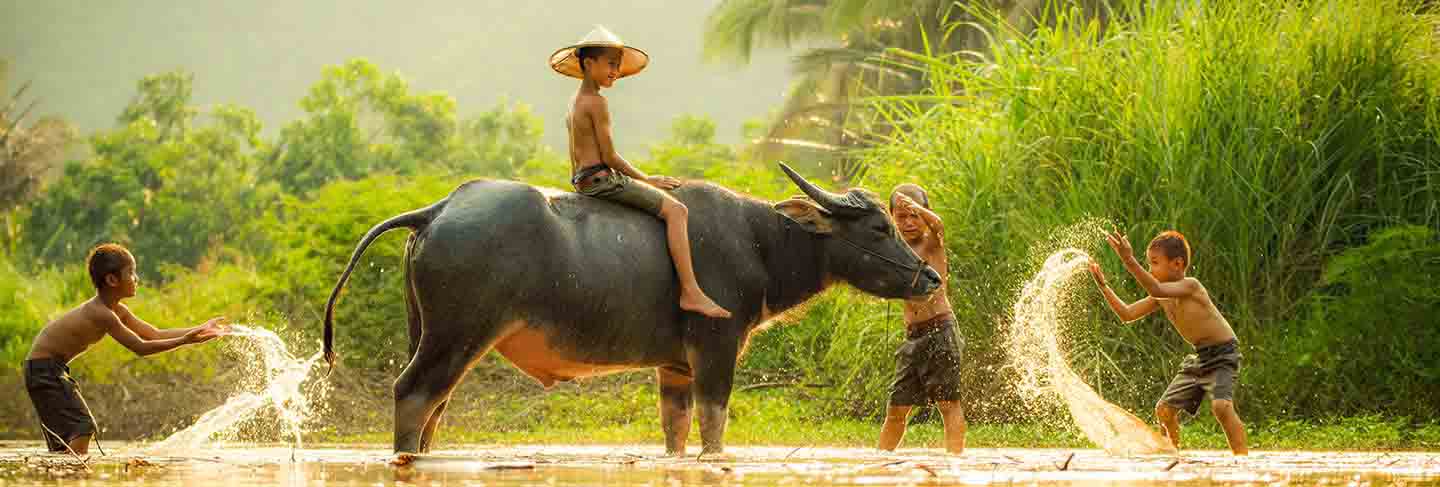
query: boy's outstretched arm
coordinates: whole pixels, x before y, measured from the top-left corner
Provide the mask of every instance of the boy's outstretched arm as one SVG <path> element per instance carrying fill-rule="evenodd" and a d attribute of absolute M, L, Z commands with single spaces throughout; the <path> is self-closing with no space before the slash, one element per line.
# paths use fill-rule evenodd
<path fill-rule="evenodd" d="M 665 176 L 650 176 L 645 174 L 625 160 L 615 149 L 613 142 L 610 117 L 608 111 L 608 103 L 602 98 L 597 97 L 592 101 L 587 103 L 586 111 L 596 129 L 596 141 L 600 152 L 605 159 L 605 163 L 613 170 L 618 171 L 634 179 L 644 181 L 663 189 L 674 189 L 680 185 L 680 180 Z"/>
<path fill-rule="evenodd" d="M 1148 296 L 1130 304 L 1125 304 L 1109 286 L 1103 273 L 1097 263 L 1091 262 L 1089 268 L 1091 274 L 1113 312 L 1125 323 L 1130 323 L 1150 314 L 1158 308 L 1158 303 L 1154 297 Z"/>
<path fill-rule="evenodd" d="M 1127 236 L 1118 231 L 1106 235 L 1107 242 L 1120 258 L 1127 270 L 1147 292 L 1150 296 L 1158 298 L 1173 298 L 1189 296 L 1198 290 L 1197 282 L 1189 278 L 1173 282 L 1162 283 L 1143 268 L 1135 257 Z"/>
<path fill-rule="evenodd" d="M 205 326 L 213 322 L 220 326 L 225 319 L 217 317 L 204 324 L 193 327 L 179 328 L 159 328 L 152 325 L 135 315 L 123 304 L 118 304 L 118 310 L 117 314 L 123 324 L 141 338 L 147 340 L 167 339 L 181 337 L 192 331 Z M 223 327 L 216 331 L 228 332 L 228 327 Z"/>
<path fill-rule="evenodd" d="M 190 329 L 183 335 L 178 337 L 148 340 L 138 335 L 125 324 L 117 315 L 111 314 L 106 323 L 107 332 L 123 346 L 140 356 L 146 356 L 170 350 L 185 345 L 207 341 L 220 335 L 213 324 L 214 320 L 200 327 Z"/>

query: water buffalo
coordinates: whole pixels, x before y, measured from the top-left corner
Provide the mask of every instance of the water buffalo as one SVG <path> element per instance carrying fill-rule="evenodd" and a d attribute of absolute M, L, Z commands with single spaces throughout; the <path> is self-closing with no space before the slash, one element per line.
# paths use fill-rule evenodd
<path fill-rule="evenodd" d="M 494 348 L 516 367 L 548 388 L 557 381 L 642 368 L 657 368 L 661 420 L 669 455 L 684 455 L 693 404 L 698 402 L 703 454 L 720 453 L 736 362 L 750 334 L 775 314 L 798 305 L 838 281 L 883 298 L 909 298 L 931 294 L 940 284 L 940 276 L 899 240 L 885 209 L 861 189 L 838 195 L 821 190 L 782 164 L 782 169 L 807 196 L 771 204 L 709 184 L 686 184 L 672 193 L 689 207 L 689 229 L 698 280 L 709 295 L 735 316 L 717 321 L 678 308 L 678 280 L 667 251 L 663 223 L 654 217 L 598 199 L 507 181 L 482 180 L 465 183 L 436 204 L 390 218 L 372 228 L 360 241 L 327 303 L 324 325 L 324 355 L 333 367 L 332 320 L 336 298 L 366 247 L 380 234 L 402 226 L 413 230 L 406 247 L 405 268 L 411 359 L 394 385 L 395 403 L 394 449 L 397 454 L 429 452 L 437 425 L 456 384 L 483 355 Z"/>

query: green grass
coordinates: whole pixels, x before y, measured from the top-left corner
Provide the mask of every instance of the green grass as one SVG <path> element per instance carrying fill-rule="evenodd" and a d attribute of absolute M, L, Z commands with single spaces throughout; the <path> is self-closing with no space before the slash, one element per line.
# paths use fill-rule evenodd
<path fill-rule="evenodd" d="M 607 399 L 613 404 L 633 404 L 600 411 L 587 410 L 591 402 L 578 399 L 571 393 L 557 393 L 530 400 L 543 403 L 534 406 L 536 421 L 520 428 L 484 424 L 471 418 L 448 416 L 440 432 L 440 441 L 445 444 L 664 444 L 654 407 L 655 394 L 637 385 L 624 388 L 625 400 Z M 879 421 L 821 417 L 817 405 L 786 391 L 737 392 L 732 398 L 731 419 L 727 425 L 726 444 L 736 446 L 790 446 L 873 447 L 880 431 Z M 1246 425 L 1252 450 L 1440 450 L 1440 422 L 1415 425 L 1400 419 L 1359 416 L 1314 422 L 1296 421 L 1263 422 Z M 970 422 L 967 435 L 967 446 L 975 448 L 1096 448 L 1064 418 L 1048 423 L 1000 423 Z M 1185 449 L 1225 450 L 1229 447 L 1214 418 L 1204 414 L 1181 425 Z M 943 448 L 943 430 L 937 416 L 931 415 L 928 420 L 915 421 L 913 417 L 901 448 Z M 307 440 L 330 443 L 390 443 L 390 430 L 344 434 L 311 434 Z M 693 450 L 699 446 L 698 428 L 692 428 L 689 442 Z"/>
<path fill-rule="evenodd" d="M 1238 333 L 1246 357 L 1244 398 L 1263 419 L 1379 414 L 1435 418 L 1437 351 L 1432 317 L 1440 310 L 1436 234 L 1418 229 L 1440 228 L 1440 60 L 1434 38 L 1435 10 L 1410 0 L 1222 1 L 1128 2 L 1105 28 L 1057 2 L 1052 24 L 1025 35 L 992 18 L 977 24 L 998 40 L 984 57 L 894 53 L 902 66 L 928 78 L 933 88 L 923 96 L 874 99 L 880 114 L 895 131 L 874 135 L 881 144 L 868 154 L 867 186 L 883 190 L 903 181 L 923 184 L 946 223 L 953 301 L 971 338 L 983 344 L 1005 324 L 1016 285 L 1035 272 L 1039 255 L 1061 243 L 1080 243 L 1099 259 L 1119 294 L 1133 301 L 1143 295 L 1093 229 L 1076 223 L 1097 219 L 1127 232 L 1138 251 L 1160 230 L 1177 229 L 1188 236 L 1194 253 L 1190 275 L 1199 279 Z M 1160 317 L 1120 327 L 1092 291 L 1076 298 L 1073 360 L 1086 376 L 1118 392 L 1112 399 L 1135 409 L 1155 400 L 1149 384 L 1166 381 L 1188 348 Z M 1353 279 L 1331 270 L 1340 255 L 1365 248 L 1353 260 L 1385 264 L 1352 266 Z M 1404 250 L 1386 251 L 1386 240 L 1406 242 Z M 991 374 L 981 384 L 1005 382 L 1003 375 Z"/>

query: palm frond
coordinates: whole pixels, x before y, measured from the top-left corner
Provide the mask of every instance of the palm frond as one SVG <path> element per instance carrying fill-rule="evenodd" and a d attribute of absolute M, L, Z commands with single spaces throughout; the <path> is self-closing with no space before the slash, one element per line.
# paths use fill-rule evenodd
<path fill-rule="evenodd" d="M 914 95 L 928 88 L 927 70 L 917 59 L 944 60 L 986 52 L 993 38 L 986 31 L 968 28 L 983 18 L 1009 19 L 1018 34 L 1028 32 L 1045 19 L 1046 0 L 725 0 L 708 17 L 704 48 L 707 60 L 728 57 L 745 62 L 757 47 L 788 46 L 801 39 L 829 40 L 837 45 L 807 49 L 792 58 L 791 67 L 798 80 L 764 136 L 756 141 L 756 149 L 765 154 L 795 148 L 843 153 L 881 139 L 894 128 L 868 111 L 873 100 Z M 1108 13 L 1108 0 L 1060 0 L 1083 8 L 1087 18 L 1100 18 L 1102 25 Z M 852 167 L 842 159 L 840 172 L 859 175 L 864 168 Z"/>
<path fill-rule="evenodd" d="M 708 60 L 731 59 L 746 63 L 757 47 L 788 47 L 797 41 L 809 38 L 817 38 L 830 34 L 823 20 L 826 0 L 727 0 L 713 10 L 707 19 L 703 41 L 703 57 Z"/>
<path fill-rule="evenodd" d="M 43 177 L 50 171 L 58 157 L 75 137 L 76 130 L 69 124 L 59 119 L 43 118 L 27 126 L 25 122 L 38 104 L 40 100 L 30 100 L 27 104 L 21 99 L 31 85 L 27 81 L 12 96 L 0 91 L 7 99 L 0 99 L 0 211 L 5 211 L 25 201 L 39 189 Z M 0 64 L 0 90 L 6 89 L 3 82 L 8 79 L 7 64 Z M 23 104 L 25 108 L 16 112 L 16 108 Z"/>

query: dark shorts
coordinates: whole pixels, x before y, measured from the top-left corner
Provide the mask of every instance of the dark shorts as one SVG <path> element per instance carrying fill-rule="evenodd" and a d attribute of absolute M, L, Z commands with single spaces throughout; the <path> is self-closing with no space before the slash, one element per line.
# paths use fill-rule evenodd
<path fill-rule="evenodd" d="M 577 174 L 578 180 L 571 180 L 578 193 L 603 199 L 641 210 L 655 216 L 659 215 L 665 195 L 660 189 L 644 182 L 638 181 L 616 171 L 607 169 L 591 175 Z"/>
<path fill-rule="evenodd" d="M 957 336 L 954 316 L 948 313 L 907 327 L 907 339 L 896 353 L 897 368 L 889 402 L 890 406 L 909 406 L 922 405 L 930 401 L 956 401 L 960 399 L 960 366 L 964 341 Z"/>
<path fill-rule="evenodd" d="M 1239 369 L 1242 356 L 1238 351 L 1238 342 L 1233 339 L 1224 343 L 1198 348 L 1195 354 L 1188 355 L 1182 362 L 1180 370 L 1170 383 L 1159 401 L 1174 408 L 1187 411 L 1192 415 L 1196 414 L 1206 394 L 1210 394 L 1213 400 L 1233 400 L 1235 388 L 1239 378 Z"/>
<path fill-rule="evenodd" d="M 23 367 L 25 386 L 42 424 L 41 432 L 51 452 L 65 452 L 70 441 L 78 437 L 95 434 L 95 421 L 81 395 L 78 384 L 69 373 L 68 366 L 58 359 L 25 360 Z"/>

